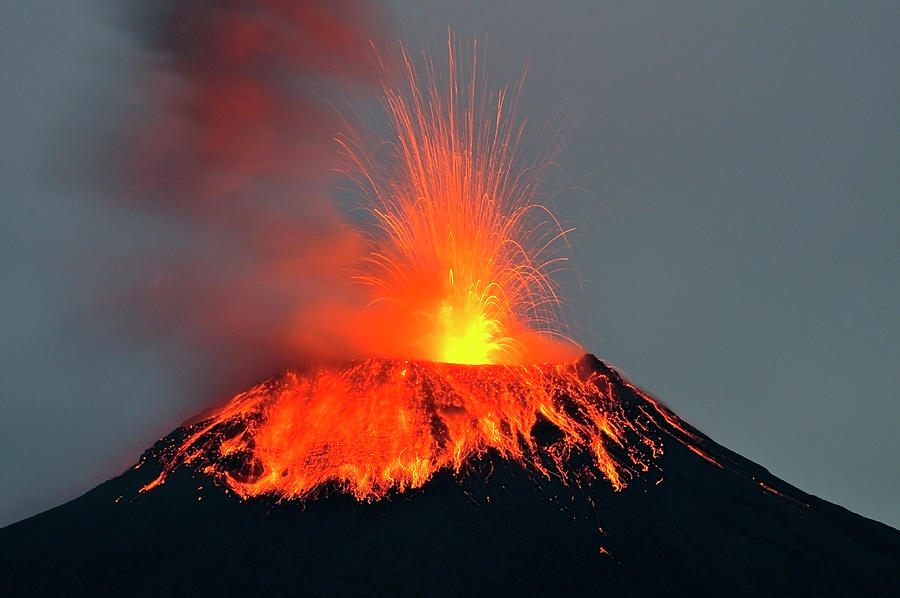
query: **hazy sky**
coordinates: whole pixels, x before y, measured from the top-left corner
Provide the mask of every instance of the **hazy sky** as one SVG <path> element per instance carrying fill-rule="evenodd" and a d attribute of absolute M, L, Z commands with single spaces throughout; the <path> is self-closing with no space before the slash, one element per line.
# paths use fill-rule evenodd
<path fill-rule="evenodd" d="M 624 2 L 434 2 L 395 0 L 388 6 L 410 47 L 439 47 L 450 24 L 462 38 L 486 38 L 491 76 L 514 79 L 526 57 L 532 62 L 521 106 L 530 123 L 545 123 L 563 104 L 580 121 L 560 162 L 585 191 L 560 194 L 558 212 L 578 229 L 571 239 L 584 291 L 572 290 L 585 347 L 615 366 L 716 440 L 804 490 L 898 528 L 900 497 L 900 366 L 900 168 L 900 17 L 895 2 L 820 3 Z M 158 224 L 106 209 L 85 190 L 64 189 L 49 173 L 62 160 L 77 159 L 83 131 L 108 125 L 99 115 L 127 88 L 129 40 L 103 13 L 103 2 L 14 1 L 5 3 L 0 20 L 0 179 L 3 185 L 0 254 L 5 291 L 0 296 L 0 526 L 68 500 L 133 463 L 141 451 L 209 400 L 185 395 L 188 367 L 163 346 L 125 345 L 93 325 L 100 286 L 108 283 L 110 259 L 169 233 Z"/>

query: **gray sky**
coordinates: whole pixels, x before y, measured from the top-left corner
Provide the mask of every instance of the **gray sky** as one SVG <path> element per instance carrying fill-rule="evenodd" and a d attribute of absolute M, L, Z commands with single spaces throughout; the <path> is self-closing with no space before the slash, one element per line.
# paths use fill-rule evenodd
<path fill-rule="evenodd" d="M 537 127 L 565 103 L 580 121 L 560 162 L 588 193 L 563 192 L 557 210 L 576 227 L 573 256 L 585 290 L 572 292 L 585 345 L 721 443 L 803 489 L 868 516 L 900 527 L 900 404 L 900 322 L 897 305 L 900 294 L 900 71 L 900 18 L 895 3 L 546 2 L 434 2 L 395 0 L 389 4 L 410 46 L 439 46 L 451 24 L 462 38 L 487 38 L 489 74 L 513 79 L 527 57 L 532 64 L 520 108 Z M 108 123 L 80 115 L 102 115 L 126 87 L 128 39 L 109 22 L 97 3 L 15 1 L 5 4 L 0 25 L 0 176 L 4 216 L 0 222 L 0 262 L 5 283 L 0 300 L 0 472 L 0 526 L 77 496 L 135 461 L 139 452 L 209 400 L 185 395 L 191 366 L 162 345 L 127 345 L 94 324 L 99 288 L 109 284 L 111 258 L 172 234 L 157 223 L 110 211 L 85 191 L 63 190 L 47 173 L 57 159 L 76 158 L 78 132 Z"/>

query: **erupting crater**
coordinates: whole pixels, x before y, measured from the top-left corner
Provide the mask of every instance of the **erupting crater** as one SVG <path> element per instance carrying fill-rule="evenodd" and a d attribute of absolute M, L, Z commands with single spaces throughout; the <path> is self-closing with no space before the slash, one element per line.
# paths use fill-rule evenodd
<path fill-rule="evenodd" d="M 516 106 L 524 81 L 492 92 L 481 73 L 477 42 L 461 62 L 451 32 L 447 41 L 447 67 L 444 75 L 427 56 L 419 68 L 401 43 L 393 60 L 379 59 L 386 135 L 369 140 L 351 130 L 336 139 L 349 163 L 345 173 L 358 187 L 369 222 L 358 231 L 369 243 L 354 278 L 368 293 L 368 308 L 359 321 L 371 324 L 378 342 L 365 355 L 391 356 L 284 373 L 234 397 L 212 417 L 176 432 L 152 455 L 163 470 L 141 490 L 154 489 L 181 465 L 210 476 L 242 497 L 268 495 L 283 499 L 304 499 L 329 486 L 369 501 L 423 485 L 442 469 L 459 475 L 486 454 L 517 463 L 535 475 L 577 486 L 603 480 L 619 491 L 640 474 L 660 470 L 655 464 L 662 451 L 660 420 L 682 432 L 686 429 L 658 405 L 590 356 L 570 360 L 581 348 L 563 332 L 562 303 L 556 276 L 567 260 L 566 228 L 539 199 L 542 178 L 561 147 L 553 145 L 526 160 L 521 149 L 525 123 L 516 119 Z"/>

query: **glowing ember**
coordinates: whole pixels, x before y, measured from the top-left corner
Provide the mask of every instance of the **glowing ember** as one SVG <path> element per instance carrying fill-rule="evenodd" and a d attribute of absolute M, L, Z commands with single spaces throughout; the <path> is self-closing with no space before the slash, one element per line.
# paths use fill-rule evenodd
<path fill-rule="evenodd" d="M 404 356 L 442 362 L 473 364 L 532 364 L 549 335 L 559 337 L 558 292 L 551 274 L 566 258 L 557 250 L 566 233 L 549 210 L 536 201 L 541 176 L 553 153 L 523 166 L 518 148 L 524 129 L 514 121 L 521 81 L 514 91 L 505 88 L 493 94 L 486 90 L 474 57 L 467 74 L 458 65 L 452 40 L 448 44 L 448 77 L 441 82 L 432 63 L 426 59 L 426 81 L 422 81 L 408 53 L 401 47 L 398 60 L 402 73 L 394 73 L 382 62 L 385 80 L 383 102 L 389 121 L 389 136 L 378 142 L 348 136 L 340 140 L 353 165 L 348 173 L 363 191 L 375 225 L 369 271 L 358 278 L 375 288 L 375 302 L 387 302 L 407 318 L 393 333 Z M 573 356 L 572 350 L 554 355 L 556 359 Z"/>
<path fill-rule="evenodd" d="M 157 486 L 177 466 L 185 464 L 214 477 L 243 497 L 268 494 L 284 498 L 303 498 L 330 483 L 362 499 L 376 499 L 388 493 L 421 486 L 439 470 L 448 468 L 459 474 L 471 460 L 492 451 L 543 476 L 555 475 L 571 483 L 589 482 L 601 475 L 618 491 L 638 472 L 649 470 L 662 445 L 628 417 L 615 385 L 608 374 L 573 363 L 541 366 L 473 366 L 394 360 L 367 360 L 342 369 L 321 369 L 305 374 L 290 372 L 235 397 L 219 414 L 188 429 L 186 435 L 167 450 L 165 471 L 144 490 Z"/>

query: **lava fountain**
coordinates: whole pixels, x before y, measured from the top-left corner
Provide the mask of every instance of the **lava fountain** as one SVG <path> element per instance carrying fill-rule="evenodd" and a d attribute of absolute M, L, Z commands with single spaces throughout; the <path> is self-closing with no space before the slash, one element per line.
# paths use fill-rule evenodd
<path fill-rule="evenodd" d="M 372 247 L 355 279 L 372 292 L 372 313 L 391 314 L 384 344 L 407 358 L 371 358 L 344 365 L 284 373 L 234 398 L 214 415 L 169 438 L 162 451 L 163 471 L 144 491 L 162 483 L 173 469 L 184 465 L 211 476 L 243 497 L 270 495 L 280 498 L 306 498 L 327 487 L 337 487 L 364 501 L 423 485 L 440 469 L 462 473 L 469 464 L 489 453 L 520 463 L 533 473 L 579 483 L 605 478 L 616 490 L 652 466 L 663 445 L 626 412 L 609 375 L 569 358 L 579 349 L 558 333 L 560 297 L 553 273 L 563 265 L 566 231 L 548 208 L 536 201 L 542 173 L 552 161 L 554 150 L 523 166 L 519 149 L 524 127 L 514 117 L 523 78 L 516 87 L 487 92 L 475 58 L 462 70 L 451 39 L 445 80 L 426 58 L 423 80 L 405 48 L 398 52 L 399 73 L 381 60 L 389 134 L 376 143 L 348 133 L 338 140 L 352 167 L 346 171 L 362 190 L 371 224 L 366 235 Z M 539 356 L 553 356 L 558 363 L 537 365 Z"/>
<path fill-rule="evenodd" d="M 371 140 L 348 134 L 338 139 L 352 167 L 346 171 L 363 193 L 372 224 L 368 236 L 373 247 L 367 259 L 369 268 L 357 278 L 371 287 L 374 302 L 387 304 L 403 318 L 402 334 L 393 334 L 399 354 L 432 361 L 471 364 L 517 364 L 534 362 L 536 356 L 547 357 L 551 338 L 572 345 L 561 332 L 558 311 L 561 303 L 554 275 L 565 263 L 565 230 L 549 209 L 536 201 L 543 174 L 553 160 L 556 147 L 526 163 L 520 149 L 524 128 L 516 119 L 516 108 L 523 81 L 491 93 L 479 68 L 477 46 L 472 47 L 472 63 L 462 69 L 451 39 L 448 43 L 447 76 L 442 80 L 439 69 L 426 57 L 423 78 L 406 50 L 401 46 L 396 60 L 380 63 L 384 81 L 382 103 L 388 118 L 388 132 L 382 140 Z"/>

